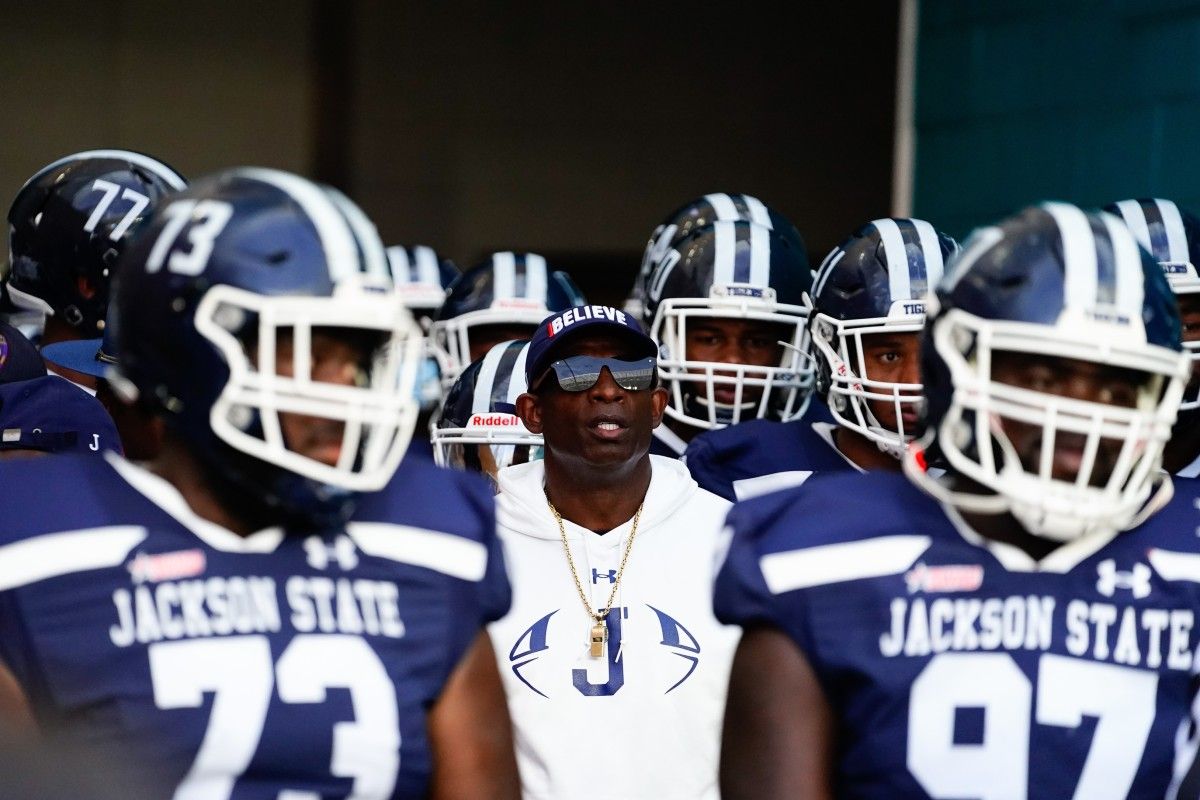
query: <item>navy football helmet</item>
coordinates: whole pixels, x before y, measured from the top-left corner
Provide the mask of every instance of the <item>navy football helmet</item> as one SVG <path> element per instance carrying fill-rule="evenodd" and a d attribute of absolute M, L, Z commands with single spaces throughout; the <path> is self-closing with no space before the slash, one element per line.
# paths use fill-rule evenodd
<path fill-rule="evenodd" d="M 733 221 L 752 222 L 774 230 L 789 240 L 797 251 L 805 252 L 803 240 L 792 223 L 757 198 L 746 194 L 712 193 L 688 202 L 674 211 L 655 228 L 645 248 L 639 272 L 629 296 L 624 303 L 625 310 L 641 320 L 644 327 L 649 328 L 652 320 L 645 316 L 644 286 L 646 278 L 657 266 L 664 256 L 680 242 L 699 230 L 721 221 Z"/>
<path fill-rule="evenodd" d="M 440 258 L 432 248 L 425 246 L 406 247 L 397 245 L 386 248 L 393 282 L 404 299 L 406 305 L 423 325 L 429 325 L 444 301 L 448 288 L 461 273 L 452 261 Z"/>
<path fill-rule="evenodd" d="M 646 279 L 644 294 L 650 334 L 661 346 L 658 369 L 671 398 L 665 413 L 675 420 L 703 429 L 718 428 L 752 418 L 794 419 L 806 410 L 813 384 L 813 370 L 807 342 L 805 294 L 811 287 L 811 274 L 806 252 L 791 235 L 755 223 L 722 221 L 698 230 L 666 252 Z M 782 353 L 777 364 L 768 366 L 695 360 L 686 353 L 688 322 L 706 319 L 750 320 L 782 325 Z M 732 402 L 717 402 L 718 388 L 734 391 Z M 758 394 L 757 400 L 746 399 L 749 386 Z"/>
<path fill-rule="evenodd" d="M 930 305 L 930 319 L 922 350 L 922 375 L 927 397 L 927 431 L 922 440 L 932 458 L 942 457 L 949 473 L 963 476 L 994 494 L 975 494 L 946 487 L 921 469 L 922 449 L 914 446 L 905 460 L 906 473 L 937 498 L 974 513 L 1010 513 L 1032 534 L 1058 541 L 1129 528 L 1157 506 L 1149 501 L 1158 489 L 1160 499 L 1170 491 L 1170 480 L 1159 468 L 1189 367 L 1180 345 L 1180 324 L 1175 302 L 1163 273 L 1118 219 L 1104 212 L 1088 213 L 1068 204 L 1046 202 L 995 225 L 977 230 L 951 264 Z M 1046 355 L 1127 369 L 1140 377 L 1132 407 L 1115 402 L 1090 401 L 997 381 L 992 375 L 993 356 L 1012 353 L 1037 357 Z M 1001 424 L 1005 421 L 1038 428 L 1037 464 L 1024 464 Z M 1079 465 L 1072 480 L 1053 474 L 1057 447 L 1079 447 Z M 1117 446 L 1107 475 L 1096 466 L 1102 441 Z"/>
<path fill-rule="evenodd" d="M 205 465 L 212 479 L 252 508 L 280 514 L 292 525 L 325 524 L 351 513 L 354 492 L 380 489 L 389 481 L 409 442 L 418 409 L 412 393 L 423 339 L 391 282 L 386 254 L 371 222 L 343 195 L 287 173 L 263 169 L 239 169 L 217 173 L 170 198 L 123 256 L 116 281 L 114 326 L 120 358 L 109 379 L 127 400 L 140 397 L 152 404 Z M 336 465 L 293 451 L 283 437 L 283 414 L 299 415 L 340 425 L 341 445 Z M 317 359 L 308 344 L 323 331 L 364 351 L 352 385 L 332 382 L 317 373 Z M 291 341 L 293 358 L 276 360 Z"/>
<path fill-rule="evenodd" d="M 551 314 L 585 303 L 584 297 L 566 272 L 550 270 L 544 257 L 534 253 L 498 252 L 483 263 L 465 272 L 452 283 L 440 311 L 431 327 L 432 347 L 439 361 L 444 389 L 448 391 L 463 369 L 471 363 L 471 329 L 493 325 L 528 325 L 530 334 L 542 320 Z"/>
<path fill-rule="evenodd" d="M 516 399 L 527 390 L 525 368 L 529 342 L 511 341 L 496 345 L 481 359 L 468 366 L 458 378 L 447 395 L 439 417 L 430 428 L 435 461 L 440 465 L 481 472 L 494 476 L 496 471 L 515 463 L 524 463 L 541 457 L 542 436 L 528 431 L 515 411 Z"/>
<path fill-rule="evenodd" d="M 449 285 L 461 274 L 452 261 L 440 258 L 432 248 L 425 246 L 406 247 L 394 246 L 387 248 L 388 259 L 394 284 L 403 297 L 406 306 L 413 315 L 426 333 L 444 301 Z M 423 411 L 432 412 L 442 397 L 442 387 L 437 359 L 427 340 L 426 351 L 417 379 L 417 394 Z"/>
<path fill-rule="evenodd" d="M 811 302 L 810 334 L 817 368 L 816 385 L 836 422 L 875 442 L 884 451 L 900 459 L 915 431 L 905 428 L 905 408 L 912 418 L 923 402 L 922 385 L 872 379 L 864 356 L 863 337 L 883 333 L 921 333 L 925 323 L 925 296 L 941 280 L 946 260 L 959 249 L 957 243 L 922 219 L 882 218 L 868 223 L 831 251 L 814 274 Z M 892 404 L 897 429 L 882 425 L 871 408 L 871 400 Z"/>
<path fill-rule="evenodd" d="M 186 186 L 185 180 L 170 167 L 149 156 L 126 150 L 98 150 L 78 153 L 56 161 L 38 171 L 19 191 L 8 213 L 10 266 L 6 281 L 7 294 L 15 306 L 58 318 L 79 329 L 81 338 L 100 337 L 109 298 L 111 272 L 130 235 L 146 220 L 163 197 Z"/>
<path fill-rule="evenodd" d="M 1179 296 L 1200 294 L 1200 275 L 1196 263 L 1200 258 L 1200 218 L 1178 207 L 1173 201 L 1160 199 L 1121 200 L 1104 209 L 1120 216 L 1143 248 L 1149 251 L 1162 268 L 1173 292 Z M 1200 380 L 1188 384 L 1180 409 L 1189 411 L 1200 408 Z M 1194 371 L 1200 364 L 1200 340 L 1185 340 L 1182 344 L 1192 360 Z"/>

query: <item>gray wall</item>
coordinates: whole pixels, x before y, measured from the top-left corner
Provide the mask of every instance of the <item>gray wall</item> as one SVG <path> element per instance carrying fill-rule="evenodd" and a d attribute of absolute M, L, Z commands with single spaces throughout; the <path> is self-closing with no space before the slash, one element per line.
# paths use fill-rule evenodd
<path fill-rule="evenodd" d="M 501 4 L 266 2 L 155 3 L 144 0 L 95 0 L 89 3 L 50 2 L 5 9 L 0 20 L 0 102 L 8 123 L 0 148 L 0 195 L 10 194 L 39 166 L 68 152 L 98 146 L 124 146 L 152 152 L 191 176 L 233 164 L 261 163 L 320 177 L 343 187 L 365 207 L 389 242 L 429 243 L 464 264 L 498 248 L 538 249 L 572 269 L 587 290 L 605 300 L 623 296 L 652 226 L 681 202 L 712 190 L 753 192 L 795 220 L 816 259 L 862 221 L 889 212 L 897 12 L 892 3 L 860 2 L 802 11 L 792 26 L 768 10 L 633 6 L 529 4 L 520 12 Z"/>

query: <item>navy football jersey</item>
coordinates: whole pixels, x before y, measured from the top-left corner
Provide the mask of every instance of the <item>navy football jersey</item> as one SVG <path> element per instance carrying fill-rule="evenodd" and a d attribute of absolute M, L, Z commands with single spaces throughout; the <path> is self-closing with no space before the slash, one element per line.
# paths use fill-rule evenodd
<path fill-rule="evenodd" d="M 800 485 L 815 472 L 858 470 L 834 446 L 830 437 L 834 427 L 831 423 L 815 422 L 806 417 L 796 421 L 784 423 L 766 420 L 753 420 L 722 429 L 706 432 L 692 440 L 685 453 L 685 462 L 693 477 L 701 487 L 734 502 L 769 492 Z"/>
<path fill-rule="evenodd" d="M 1197 644 L 1196 613 L 1200 605 L 1200 546 L 1195 485 L 1181 487 L 1174 501 L 1139 528 L 1109 537 L 1091 537 L 1063 545 L 1038 563 L 1010 545 L 987 541 L 955 521 L 900 474 L 839 474 L 817 475 L 800 487 L 738 504 L 729 515 L 733 541 L 717 579 L 714 600 L 718 619 L 731 623 L 774 626 L 787 634 L 809 659 L 838 721 L 833 793 L 838 797 L 939 798 L 1161 798 L 1194 754 L 1188 711 L 1196 695 L 1193 655 Z"/>
<path fill-rule="evenodd" d="M 423 797 L 432 771 L 425 717 L 451 671 L 485 623 L 501 617 L 510 604 L 509 588 L 495 532 L 493 499 L 484 481 L 407 459 L 384 491 L 363 497 L 351 523 L 323 533 L 299 534 L 271 528 L 242 537 L 194 515 L 171 484 L 119 458 L 61 458 L 0 462 L 0 483 L 7 498 L 0 533 L 0 656 L 30 697 L 42 728 L 65 745 L 100 751 L 154 786 L 179 787 L 176 798 Z"/>

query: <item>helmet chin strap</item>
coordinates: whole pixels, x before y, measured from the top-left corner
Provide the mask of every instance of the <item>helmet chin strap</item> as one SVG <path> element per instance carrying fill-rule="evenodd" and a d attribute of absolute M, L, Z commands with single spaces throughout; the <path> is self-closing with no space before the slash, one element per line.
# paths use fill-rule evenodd
<path fill-rule="evenodd" d="M 706 408 L 711 407 L 718 409 L 718 411 L 727 409 L 731 412 L 736 409 L 753 409 L 758 404 L 752 401 L 735 404 L 722 403 L 714 401 L 710 403 L 707 398 L 703 398 L 698 395 L 690 395 L 689 399 Z"/>
<path fill-rule="evenodd" d="M 897 441 L 894 437 L 899 437 L 899 433 L 880 426 L 868 428 L 877 436 L 874 440 L 879 450 L 884 453 L 898 460 L 902 460 L 908 451 L 911 437 L 907 437 L 902 441 Z"/>

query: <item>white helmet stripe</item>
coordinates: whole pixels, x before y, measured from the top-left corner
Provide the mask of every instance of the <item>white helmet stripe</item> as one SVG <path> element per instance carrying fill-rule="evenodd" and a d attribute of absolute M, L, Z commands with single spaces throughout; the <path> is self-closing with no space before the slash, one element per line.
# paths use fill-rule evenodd
<path fill-rule="evenodd" d="M 888 267 L 890 297 L 892 301 L 911 298 L 911 282 L 909 272 L 907 252 L 899 226 L 892 218 L 875 219 L 871 224 L 879 231 Z"/>
<path fill-rule="evenodd" d="M 1098 270 L 1096 242 L 1089 222 L 1084 212 L 1075 206 L 1061 203 L 1045 203 L 1040 207 L 1052 216 L 1058 228 L 1063 247 L 1064 277 L 1064 307 L 1089 309 L 1095 305 L 1098 295 Z"/>
<path fill-rule="evenodd" d="M 750 269 L 749 284 L 765 287 L 770 285 L 770 264 L 771 258 L 770 229 L 753 223 L 750 227 Z"/>
<path fill-rule="evenodd" d="M 511 252 L 494 253 L 491 260 L 493 275 L 493 302 L 502 299 L 512 299 L 515 295 L 516 279 L 515 254 Z"/>
<path fill-rule="evenodd" d="M 745 204 L 750 217 L 750 221 L 763 226 L 768 229 L 772 229 L 772 225 L 769 212 L 765 205 L 758 199 L 749 195 L 741 195 Z"/>
<path fill-rule="evenodd" d="M 400 286 L 409 284 L 411 280 L 410 262 L 407 250 L 402 246 L 391 246 L 386 249 L 389 267 L 394 285 Z"/>
<path fill-rule="evenodd" d="M 512 369 L 512 375 L 510 379 L 506 401 L 515 406 L 518 397 L 526 390 L 525 381 L 525 373 L 529 346 L 526 342 L 521 348 Z"/>
<path fill-rule="evenodd" d="M 336 282 L 346 278 L 359 271 L 359 255 L 353 232 L 348 221 L 332 202 L 331 197 L 315 184 L 287 173 L 265 168 L 243 168 L 234 171 L 235 175 L 273 185 L 283 191 L 298 203 L 312 221 L 320 239 L 331 278 Z"/>
<path fill-rule="evenodd" d="M 472 406 L 472 413 L 485 414 L 490 412 L 492 390 L 499 366 L 507 348 L 503 347 L 492 347 L 484 357 L 480 370 L 476 377 Z"/>
<path fill-rule="evenodd" d="M 1173 263 L 1190 262 L 1183 221 L 1177 205 L 1170 201 L 1154 200 L 1159 210 L 1168 242 L 1169 260 Z"/>
<path fill-rule="evenodd" d="M 732 283 L 735 279 L 736 235 L 736 229 L 733 222 L 718 222 L 713 225 L 714 233 L 714 269 L 712 283 L 718 285 Z"/>
<path fill-rule="evenodd" d="M 716 221 L 732 221 L 742 219 L 733 200 L 729 195 L 722 193 L 705 195 L 705 199 L 713 209 L 716 214 Z"/>
<path fill-rule="evenodd" d="M 988 252 L 997 243 L 1003 240 L 1004 236 L 1003 230 L 996 226 L 988 226 L 975 230 L 947 265 L 944 276 L 944 285 L 930 288 L 939 288 L 946 292 L 951 292 L 957 284 L 979 258 Z"/>
<path fill-rule="evenodd" d="M 941 245 L 937 232 L 929 222 L 919 219 L 910 219 L 918 233 L 924 258 L 927 291 L 932 292 L 940 281 L 944 271 L 944 259 L 942 254 Z"/>
<path fill-rule="evenodd" d="M 525 272 L 525 287 L 524 298 L 544 301 L 547 294 L 548 271 L 546 259 L 541 255 L 533 253 L 527 253 L 524 258 Z"/>
<path fill-rule="evenodd" d="M 1113 249 L 1115 280 L 1115 305 L 1132 319 L 1140 319 L 1144 300 L 1144 287 L 1141 257 L 1137 244 L 1127 228 L 1113 215 L 1101 212 L 1100 216 L 1106 227 Z"/>
<path fill-rule="evenodd" d="M 177 173 L 158 160 L 135 152 L 123 150 L 95 150 L 80 152 L 57 160 L 38 171 L 25 185 L 29 184 L 32 180 L 67 163 L 87 159 L 110 159 L 125 160 L 137 165 L 158 176 L 174 190 L 181 190 L 187 187 L 186 181 Z"/>
<path fill-rule="evenodd" d="M 432 248 L 425 246 L 417 246 L 413 250 L 417 278 L 417 282 L 430 285 L 441 286 L 438 260 L 435 252 Z"/>
<path fill-rule="evenodd" d="M 1148 252 L 1153 253 L 1151 240 L 1146 218 L 1139 202 L 1135 200 L 1120 200 L 1116 205 L 1125 223 L 1135 237 L 1138 243 Z"/>
<path fill-rule="evenodd" d="M 829 254 L 818 270 L 814 283 L 812 294 L 814 298 L 820 295 L 826 282 L 836 266 L 847 253 L 839 247 L 835 247 Z"/>
<path fill-rule="evenodd" d="M 354 233 L 363 261 L 363 268 L 367 274 L 377 277 L 385 277 L 389 272 L 386 254 L 382 247 L 377 230 L 374 225 L 360 208 L 340 191 L 332 188 L 327 188 L 328 193 L 349 224 Z"/>

